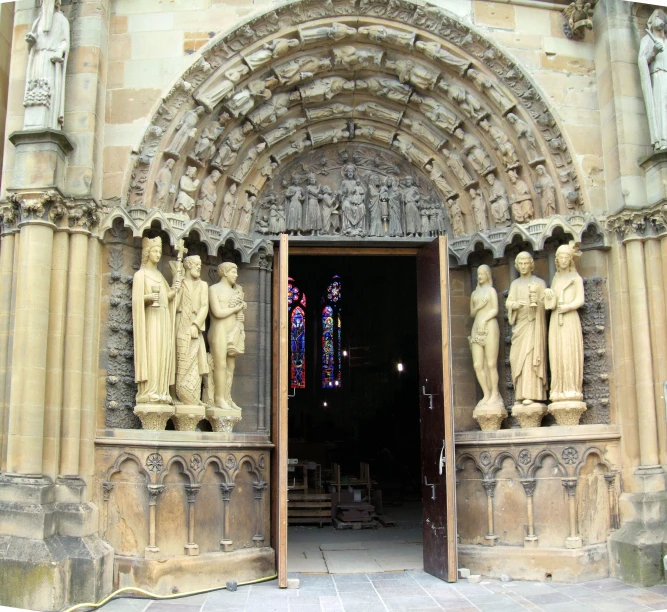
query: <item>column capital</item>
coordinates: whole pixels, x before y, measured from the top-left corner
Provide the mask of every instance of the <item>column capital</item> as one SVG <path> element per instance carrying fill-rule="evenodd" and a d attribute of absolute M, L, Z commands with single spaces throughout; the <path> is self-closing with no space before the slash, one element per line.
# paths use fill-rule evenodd
<path fill-rule="evenodd" d="M 497 483 L 497 479 L 482 479 L 481 483 L 485 490 L 488 497 L 494 497 L 495 490 Z"/>
<path fill-rule="evenodd" d="M 520 481 L 525 491 L 527 497 L 533 497 L 537 483 L 537 479 L 521 479 Z"/>
<path fill-rule="evenodd" d="M 17 206 L 20 214 L 19 226 L 29 223 L 41 223 L 54 224 L 66 214 L 67 210 L 64 199 L 60 192 L 55 190 L 25 190 L 27 191 L 13 192 L 8 196 L 8 200 Z"/>
<path fill-rule="evenodd" d="M 20 206 L 15 202 L 9 199 L 0 203 L 0 235 L 16 232 L 18 223 L 20 220 Z"/>
<path fill-rule="evenodd" d="M 640 209 L 633 209 L 625 208 L 607 217 L 605 227 L 609 232 L 614 232 L 625 242 L 636 240 L 642 241 L 667 235 L 667 204 L 661 204 L 652 207 Z"/>
<path fill-rule="evenodd" d="M 569 497 L 574 497 L 576 494 L 577 478 L 562 478 L 562 485 L 566 490 Z"/>
<path fill-rule="evenodd" d="M 193 485 L 185 485 L 185 489 L 188 503 L 194 503 L 197 495 L 201 489 L 202 484 L 197 484 Z"/>
<path fill-rule="evenodd" d="M 165 487 L 164 485 L 149 484 L 147 486 L 149 493 L 149 506 L 155 506 L 157 502 L 158 495 L 162 493 Z"/>

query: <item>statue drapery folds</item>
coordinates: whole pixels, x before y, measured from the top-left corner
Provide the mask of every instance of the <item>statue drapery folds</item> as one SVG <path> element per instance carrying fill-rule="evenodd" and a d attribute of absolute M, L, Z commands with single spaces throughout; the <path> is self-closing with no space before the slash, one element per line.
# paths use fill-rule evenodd
<path fill-rule="evenodd" d="M 667 24 L 667 16 L 663 9 L 656 9 L 649 18 L 647 25 L 646 34 L 641 40 L 638 58 L 638 63 L 642 90 L 644 98 L 652 146 L 657 150 L 667 148 L 667 54 L 665 54 L 665 28 Z"/>

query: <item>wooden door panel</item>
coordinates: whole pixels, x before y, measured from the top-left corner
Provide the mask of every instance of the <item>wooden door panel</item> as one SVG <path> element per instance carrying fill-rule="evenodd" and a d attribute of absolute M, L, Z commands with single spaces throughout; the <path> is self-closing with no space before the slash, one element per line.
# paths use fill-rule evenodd
<path fill-rule="evenodd" d="M 446 237 L 440 237 L 421 250 L 417 257 L 419 373 L 421 398 L 420 403 L 424 562 L 424 571 L 453 583 L 457 578 L 457 569 L 453 416 L 451 380 L 451 349 L 449 323 L 449 298 L 448 253 Z"/>

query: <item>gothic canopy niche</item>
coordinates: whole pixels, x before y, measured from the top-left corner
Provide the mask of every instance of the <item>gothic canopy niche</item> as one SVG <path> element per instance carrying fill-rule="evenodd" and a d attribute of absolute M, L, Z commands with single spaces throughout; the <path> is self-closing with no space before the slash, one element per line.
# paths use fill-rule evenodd
<path fill-rule="evenodd" d="M 184 231 L 195 223 L 205 231 L 211 247 L 231 236 L 249 245 L 277 232 L 358 239 L 413 239 L 448 232 L 454 253 L 462 264 L 473 245 L 481 241 L 498 256 L 517 233 L 538 248 L 557 225 L 578 239 L 593 219 L 583 211 L 584 202 L 571 154 L 547 103 L 519 67 L 485 38 L 437 7 L 395 0 L 315 1 L 286 4 L 212 40 L 161 100 L 128 169 L 121 208 L 112 212 L 107 222 L 121 215 L 138 231 L 150 219 L 160 218 Z"/>

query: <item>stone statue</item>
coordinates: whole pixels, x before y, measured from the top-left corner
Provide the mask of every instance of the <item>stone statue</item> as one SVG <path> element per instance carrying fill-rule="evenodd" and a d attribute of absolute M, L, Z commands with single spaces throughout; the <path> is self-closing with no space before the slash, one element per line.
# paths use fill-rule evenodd
<path fill-rule="evenodd" d="M 25 36 L 28 47 L 28 55 L 25 93 L 23 103 L 25 109 L 23 129 L 28 130 L 47 129 L 62 130 L 64 121 L 65 103 L 65 73 L 70 47 L 70 27 L 67 19 L 61 10 L 61 0 L 43 0 L 41 10 L 31 29 Z"/>
<path fill-rule="evenodd" d="M 390 122 L 397 125 L 401 118 L 402 113 L 398 111 L 384 107 L 380 104 L 373 102 L 365 102 L 359 105 L 355 108 L 355 112 L 362 113 L 368 117 L 382 121 Z"/>
<path fill-rule="evenodd" d="M 592 3 L 581 0 L 575 0 L 567 7 L 562 11 L 567 20 L 563 27 L 563 31 L 568 39 L 581 40 L 585 37 L 585 29 L 593 30 L 593 23 L 590 18 L 590 14 L 592 10 Z M 596 2 L 593 0 L 593 4 Z"/>
<path fill-rule="evenodd" d="M 351 132 L 347 129 L 349 125 L 342 121 L 334 123 L 329 123 L 323 127 L 325 129 L 316 130 L 315 127 L 310 128 L 309 132 L 311 140 L 313 146 L 320 146 L 324 144 L 331 143 L 335 144 L 344 139 L 349 138 Z"/>
<path fill-rule="evenodd" d="M 222 174 L 215 168 L 208 177 L 203 182 L 199 194 L 197 202 L 197 216 L 207 223 L 211 222 L 217 199 L 217 184 Z"/>
<path fill-rule="evenodd" d="M 177 159 L 179 159 L 182 152 L 190 140 L 195 138 L 197 134 L 197 125 L 205 110 L 203 106 L 199 106 L 194 109 L 185 112 L 177 126 L 176 131 L 170 143 L 165 152 L 171 155 Z"/>
<path fill-rule="evenodd" d="M 210 328 L 208 337 L 214 368 L 213 376 L 214 382 L 214 408 L 227 412 L 242 412 L 232 399 L 232 389 L 236 356 L 245 353 L 244 311 L 247 307 L 241 286 L 236 284 L 238 273 L 237 265 L 228 261 L 218 266 L 219 282 L 209 288 Z"/>
<path fill-rule="evenodd" d="M 553 413 L 559 425 L 569 425 L 578 424 L 580 416 L 586 409 L 582 394 L 584 357 L 583 338 L 580 317 L 577 310 L 584 305 L 585 300 L 583 279 L 576 270 L 574 259 L 580 255 L 574 242 L 568 245 L 561 245 L 556 252 L 556 271 L 550 288 L 545 291 L 545 309 L 552 311 L 549 329 L 549 359 L 551 379 L 549 412 Z"/>
<path fill-rule="evenodd" d="M 401 140 L 400 137 L 396 137 L 392 143 L 392 147 L 413 164 L 422 170 L 433 158 L 419 149 L 414 143 L 409 140 Z"/>
<path fill-rule="evenodd" d="M 449 184 L 444 176 L 444 170 L 438 166 L 436 162 L 432 161 L 424 167 L 429 174 L 431 180 L 444 197 L 446 199 L 453 197 L 457 193 Z"/>
<path fill-rule="evenodd" d="M 282 139 L 294 133 L 294 131 L 304 123 L 305 123 L 306 119 L 299 117 L 287 119 L 276 128 L 262 135 L 262 137 L 268 146 L 270 147 Z"/>
<path fill-rule="evenodd" d="M 395 73 L 398 77 L 399 82 L 404 83 L 409 83 L 421 89 L 425 89 L 432 90 L 440 74 L 410 60 L 405 60 L 401 59 L 396 61 L 388 60 L 385 63 L 385 68 Z"/>
<path fill-rule="evenodd" d="M 273 70 L 277 77 L 281 86 L 292 86 L 311 78 L 318 72 L 331 68 L 331 60 L 328 58 L 322 58 L 314 56 L 302 56 L 287 62 L 274 68 Z"/>
<path fill-rule="evenodd" d="M 380 194 L 382 187 L 382 181 L 379 175 L 375 174 L 370 177 L 368 188 L 369 229 L 368 235 L 378 237 L 384 234 L 383 228 L 382 215 L 380 200 Z"/>
<path fill-rule="evenodd" d="M 287 54 L 291 49 L 299 47 L 300 43 L 297 39 L 276 38 L 269 43 L 263 44 L 261 48 L 248 55 L 243 58 L 252 71 L 256 70 L 273 59 L 277 59 Z"/>
<path fill-rule="evenodd" d="M 539 426 L 542 417 L 546 412 L 546 406 L 540 402 L 546 400 L 547 379 L 546 356 L 546 322 L 544 302 L 546 285 L 543 280 L 533 275 L 534 265 L 533 257 L 527 252 L 520 252 L 515 259 L 515 266 L 521 276 L 511 283 L 506 304 L 509 322 L 513 327 L 510 354 L 510 363 L 515 395 L 515 404 L 511 412 L 520 422 L 522 427 Z"/>
<path fill-rule="evenodd" d="M 267 147 L 266 143 L 260 143 L 246 151 L 243 160 L 229 177 L 241 184 L 247 177 L 256 163 L 260 155 Z"/>
<path fill-rule="evenodd" d="M 416 236 L 420 233 L 421 223 L 419 207 L 420 195 L 418 188 L 414 184 L 412 176 L 407 176 L 403 182 L 403 189 L 401 195 L 404 204 L 405 214 L 405 229 L 407 236 Z"/>
<path fill-rule="evenodd" d="M 330 41 L 338 42 L 348 37 L 354 36 L 358 30 L 339 22 L 335 22 L 330 26 L 323 26 L 307 29 L 299 29 L 299 35 L 304 45 L 316 43 L 326 43 Z"/>
<path fill-rule="evenodd" d="M 465 88 L 443 80 L 438 83 L 438 87 L 442 90 L 453 103 L 457 104 L 463 113 L 470 119 L 475 122 L 482 118 L 487 114 L 479 100 L 468 92 Z"/>
<path fill-rule="evenodd" d="M 457 116 L 451 112 L 443 105 L 433 98 L 426 96 L 422 96 L 415 94 L 410 98 L 410 102 L 416 103 L 420 110 L 437 125 L 441 127 L 452 134 L 460 122 Z"/>
<path fill-rule="evenodd" d="M 301 230 L 302 224 L 303 207 L 302 203 L 304 199 L 303 192 L 295 177 L 292 177 L 292 183 L 287 189 L 285 194 L 286 204 L 286 229 L 291 234 L 299 234 Z"/>
<path fill-rule="evenodd" d="M 442 153 L 446 159 L 446 163 L 463 186 L 467 187 L 474 182 L 470 175 L 464 167 L 460 156 L 455 151 L 446 149 L 442 149 Z"/>
<path fill-rule="evenodd" d="M 320 187 L 317 183 L 317 179 L 314 173 L 308 174 L 308 184 L 306 188 L 306 201 L 301 230 L 308 231 L 313 235 L 317 235 L 321 232 L 322 226 L 322 218 L 319 203 L 321 193 Z"/>
<path fill-rule="evenodd" d="M 340 202 L 341 214 L 342 233 L 347 236 L 361 236 L 365 235 L 365 217 L 366 213 L 365 204 L 365 190 L 361 182 L 356 175 L 356 167 L 352 164 L 346 164 L 341 169 L 341 174 L 343 178 L 339 189 L 338 196 Z"/>
<path fill-rule="evenodd" d="M 179 184 L 180 189 L 174 205 L 174 212 L 188 215 L 195 205 L 195 201 L 194 196 L 198 189 L 200 184 L 200 180 L 196 178 L 197 174 L 197 167 L 193 166 L 189 166 L 184 174 L 181 178 Z"/>
<path fill-rule="evenodd" d="M 458 201 L 459 200 L 451 199 L 447 201 L 448 209 L 448 214 L 453 233 L 455 237 L 460 237 L 466 235 L 465 221 L 462 209 Z"/>
<path fill-rule="evenodd" d="M 170 195 L 175 193 L 175 186 L 172 182 L 172 172 L 176 161 L 172 159 L 167 159 L 161 170 L 157 174 L 155 180 L 155 193 L 153 203 L 153 207 L 166 211 L 168 203 L 168 199 Z"/>
<path fill-rule="evenodd" d="M 351 113 L 353 108 L 339 103 L 334 103 L 330 105 L 318 108 L 309 108 L 305 109 L 308 120 L 315 120 L 331 118 Z"/>
<path fill-rule="evenodd" d="M 301 98 L 304 103 L 317 102 L 321 102 L 329 100 L 343 92 L 353 92 L 355 88 L 355 82 L 347 80 L 341 77 L 335 76 L 316 80 L 309 84 L 300 88 Z"/>
<path fill-rule="evenodd" d="M 223 199 L 222 211 L 220 225 L 224 228 L 231 228 L 237 205 L 237 183 L 232 183 L 225 195 Z"/>
<path fill-rule="evenodd" d="M 169 386 L 174 384 L 174 299 L 180 287 L 180 279 L 176 278 L 171 289 L 157 267 L 162 255 L 162 243 L 159 237 L 152 239 L 144 237 L 142 243 L 141 268 L 134 274 L 132 289 L 132 302 L 135 379 L 138 386 L 135 412 L 152 411 L 144 405 L 156 405 L 155 411 L 160 412 L 159 407 L 172 404 Z M 170 409 L 169 416 L 174 412 Z"/>
<path fill-rule="evenodd" d="M 469 193 L 471 200 L 471 205 L 475 227 L 477 231 L 486 231 L 489 229 L 488 224 L 487 210 L 486 203 L 483 198 L 483 194 L 481 190 L 470 189 Z"/>
<path fill-rule="evenodd" d="M 257 129 L 269 125 L 288 112 L 290 104 L 300 100 L 300 95 L 298 91 L 293 92 L 279 93 L 272 96 L 270 100 L 248 114 L 248 119 Z"/>
<path fill-rule="evenodd" d="M 286 229 L 286 223 L 284 207 L 274 202 L 270 206 L 269 221 L 269 233 L 276 234 L 285 233 Z"/>
<path fill-rule="evenodd" d="M 512 212 L 515 222 L 520 223 L 527 223 L 533 220 L 534 216 L 534 207 L 529 187 L 523 180 L 519 179 L 517 173 L 513 170 L 508 171 L 508 177 L 512 186 L 511 200 L 512 204 Z"/>
<path fill-rule="evenodd" d="M 293 155 L 302 153 L 304 150 L 312 144 L 308 137 L 299 135 L 297 137 L 289 139 L 288 144 L 279 150 L 272 152 L 272 156 L 279 164 L 289 157 Z"/>
<path fill-rule="evenodd" d="M 176 362 L 175 389 L 179 404 L 203 406 L 201 399 L 202 377 L 209 372 L 203 334 L 209 309 L 208 302 L 208 284 L 200 279 L 202 263 L 200 257 L 196 255 L 183 259 L 183 266 L 185 273 L 180 289 L 177 293 L 175 305 L 176 317 L 175 332 Z"/>
<path fill-rule="evenodd" d="M 402 119 L 401 125 L 408 127 L 411 133 L 415 136 L 428 143 L 436 149 L 440 149 L 446 142 L 446 139 L 436 133 L 431 129 L 421 120 L 411 119 L 406 117 Z"/>
<path fill-rule="evenodd" d="M 429 58 L 440 61 L 449 66 L 457 70 L 460 76 L 464 76 L 471 63 L 467 60 L 458 57 L 443 49 L 440 43 L 436 42 L 430 42 L 418 41 L 416 44 L 416 48 Z"/>
<path fill-rule="evenodd" d="M 469 340 L 473 361 L 473 365 L 477 379 L 483 393 L 482 399 L 478 402 L 473 414 L 483 430 L 499 429 L 503 419 L 508 416 L 498 386 L 499 378 L 497 366 L 500 334 L 497 318 L 499 310 L 497 293 L 493 285 L 491 269 L 488 265 L 480 265 L 477 271 L 477 286 L 471 295 L 470 306 L 470 314 L 474 320 Z"/>
<path fill-rule="evenodd" d="M 396 135 L 396 130 L 386 130 L 376 126 L 376 125 L 355 121 L 355 138 L 363 138 L 381 143 L 390 147 Z"/>
<path fill-rule="evenodd" d="M 415 37 L 415 32 L 404 32 L 382 26 L 368 26 L 360 27 L 358 31 L 360 35 L 368 37 L 371 41 L 382 44 L 387 42 L 394 45 L 404 47 L 410 50 L 413 48 Z"/>
<path fill-rule="evenodd" d="M 505 227 L 510 225 L 511 220 L 509 202 L 506 189 L 493 173 L 486 175 L 486 179 L 489 185 L 489 200 L 491 203 L 491 211 L 494 221 L 496 227 Z"/>
<path fill-rule="evenodd" d="M 504 114 L 511 110 L 516 105 L 504 93 L 496 83 L 483 73 L 474 69 L 470 68 L 466 74 L 474 83 L 480 92 L 482 93 L 495 103 L 496 107 Z"/>
<path fill-rule="evenodd" d="M 242 90 L 232 96 L 226 104 L 229 111 L 235 118 L 248 114 L 254 107 L 258 99 L 268 101 L 273 96 L 270 87 L 276 84 L 276 79 L 270 78 L 268 79 L 261 79 L 251 82 Z"/>
<path fill-rule="evenodd" d="M 494 147 L 499 153 L 504 163 L 506 170 L 516 169 L 520 164 L 519 159 L 516 153 L 516 149 L 505 132 L 499 128 L 490 124 L 485 118 L 480 122 L 480 126 L 487 132 L 494 142 Z"/>
<path fill-rule="evenodd" d="M 212 112 L 215 107 L 232 93 L 236 84 L 245 76 L 250 72 L 249 68 L 240 64 L 237 68 L 230 69 L 224 72 L 224 78 L 217 77 L 206 81 L 203 85 L 201 91 L 197 91 L 194 97 L 197 102 L 206 108 L 207 112 Z"/>
<path fill-rule="evenodd" d="M 240 126 L 236 127 L 230 131 L 227 137 L 221 145 L 211 163 L 216 168 L 223 172 L 227 170 L 236 160 L 238 152 L 245 141 L 246 137 L 253 129 L 253 125 L 247 122 Z"/>
<path fill-rule="evenodd" d="M 516 132 L 520 142 L 529 159 L 530 164 L 538 160 L 543 159 L 538 150 L 537 141 L 532 130 L 526 122 L 522 120 L 514 113 L 509 113 L 507 116 L 507 120 L 512 124 Z"/>
<path fill-rule="evenodd" d="M 215 152 L 215 142 L 224 131 L 224 127 L 215 120 L 203 129 L 196 143 L 192 154 L 193 158 L 205 164 L 212 156 Z"/>
<path fill-rule="evenodd" d="M 328 235 L 340 233 L 340 217 L 336 195 L 328 185 L 321 186 L 321 196 L 322 206 L 321 210 L 322 216 L 322 234 Z"/>
<path fill-rule="evenodd" d="M 389 99 L 395 102 L 404 104 L 407 103 L 413 89 L 397 80 L 381 77 L 370 77 L 363 79 L 355 80 L 355 89 Z"/>
<path fill-rule="evenodd" d="M 556 214 L 556 187 L 554 182 L 550 175 L 547 172 L 545 166 L 540 164 L 541 165 L 536 166 L 536 171 L 539 178 L 534 184 L 536 191 L 541 196 L 542 212 L 542 217 L 547 218 L 555 214 Z"/>
<path fill-rule="evenodd" d="M 239 218 L 235 228 L 240 234 L 249 234 L 251 225 L 254 206 L 256 200 L 256 196 L 247 194 L 244 202 L 240 209 Z"/>
<path fill-rule="evenodd" d="M 334 68 L 344 68 L 345 70 L 366 69 L 380 69 L 384 52 L 380 49 L 369 49 L 365 48 L 359 49 L 352 45 L 347 45 L 333 49 L 334 59 Z"/>
<path fill-rule="evenodd" d="M 398 188 L 396 177 L 388 176 L 385 180 L 385 185 L 387 189 L 388 216 L 389 226 L 389 236 L 404 236 L 403 213 L 401 194 Z"/>
<path fill-rule="evenodd" d="M 454 131 L 454 136 L 461 141 L 461 151 L 468 159 L 475 170 L 480 174 L 485 174 L 491 171 L 494 167 L 490 157 L 483 148 L 480 141 L 473 135 L 463 131 L 460 127 Z"/>
<path fill-rule="evenodd" d="M 646 35 L 641 40 L 638 59 L 641 85 L 645 104 L 651 142 L 655 150 L 667 148 L 667 55 L 665 51 L 667 16 L 663 9 L 655 9 L 651 15 L 647 23 Z"/>

